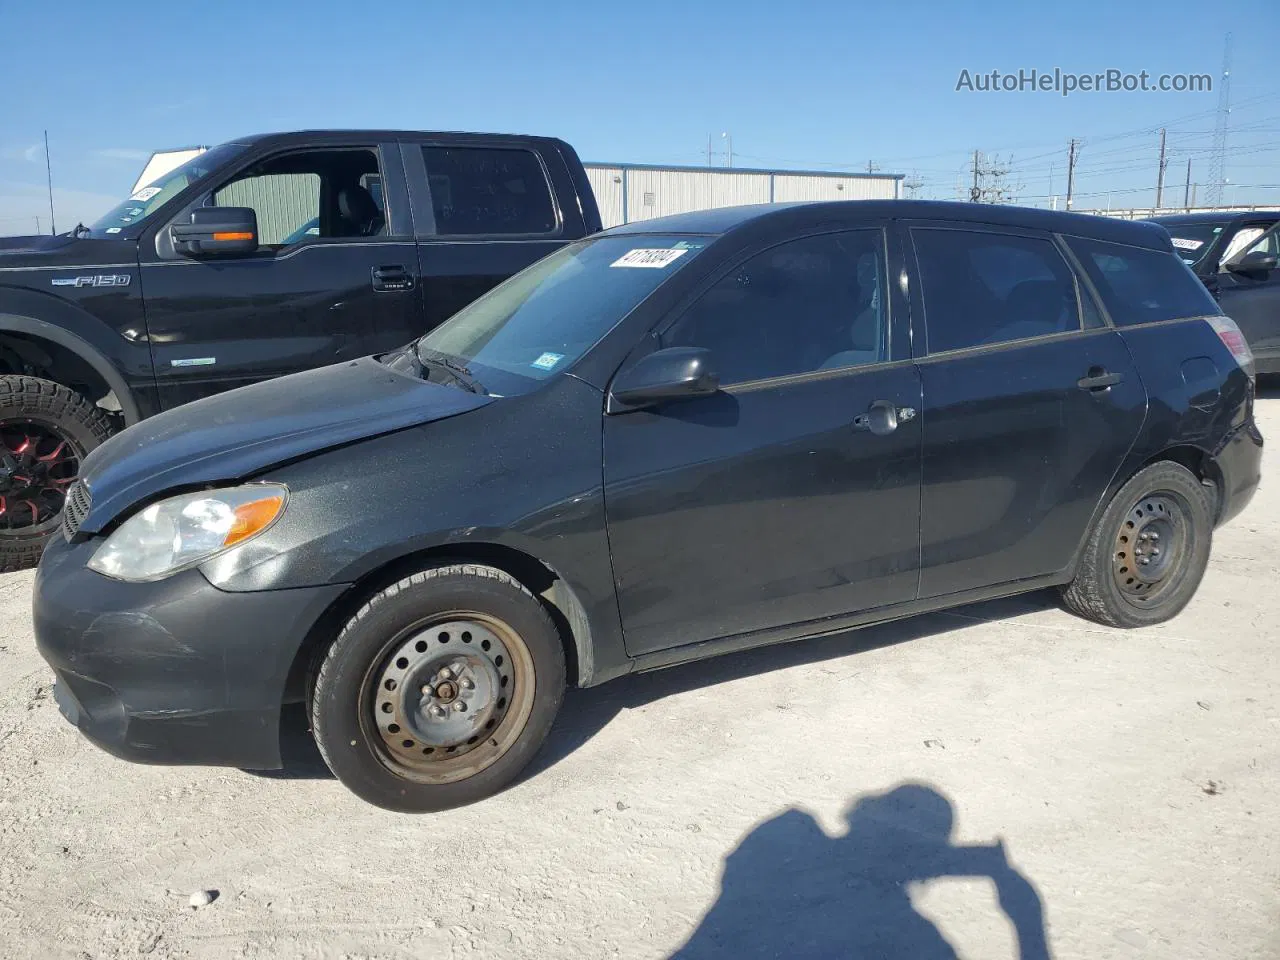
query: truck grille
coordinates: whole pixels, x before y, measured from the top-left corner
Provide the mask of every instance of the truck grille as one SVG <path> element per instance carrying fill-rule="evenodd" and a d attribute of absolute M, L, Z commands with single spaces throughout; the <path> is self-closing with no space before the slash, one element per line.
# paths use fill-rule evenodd
<path fill-rule="evenodd" d="M 92 497 L 90 492 L 83 482 L 77 481 L 69 488 L 64 506 L 62 518 L 62 530 L 65 538 L 69 541 L 75 536 L 90 510 L 92 503 Z"/>

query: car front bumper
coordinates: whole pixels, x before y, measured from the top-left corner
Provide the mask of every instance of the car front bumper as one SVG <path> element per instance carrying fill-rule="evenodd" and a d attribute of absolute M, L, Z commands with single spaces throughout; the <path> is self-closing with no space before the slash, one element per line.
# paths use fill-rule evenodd
<path fill-rule="evenodd" d="M 69 544 L 57 536 L 43 556 L 34 584 L 33 615 L 38 649 L 56 675 L 55 698 L 63 715 L 94 743 L 118 757 L 143 763 L 224 765 L 269 770 L 280 766 L 279 718 L 290 669 L 307 633 L 345 587 L 340 585 L 293 590 L 234 593 L 217 590 L 199 570 L 189 570 L 159 582 L 137 584 L 114 581 L 87 569 L 85 564 L 99 543 Z"/>

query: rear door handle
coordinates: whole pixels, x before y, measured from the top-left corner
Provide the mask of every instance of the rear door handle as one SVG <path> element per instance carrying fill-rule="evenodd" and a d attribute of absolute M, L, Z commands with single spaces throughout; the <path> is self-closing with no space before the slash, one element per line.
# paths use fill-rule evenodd
<path fill-rule="evenodd" d="M 1101 367 L 1092 367 L 1086 376 L 1077 381 L 1077 386 L 1082 389 L 1097 392 L 1106 392 L 1113 386 L 1122 382 L 1124 378 L 1122 374 L 1108 371 Z"/>
<path fill-rule="evenodd" d="M 398 292 L 411 290 L 413 286 L 413 277 L 404 265 L 385 265 L 372 268 L 372 285 L 374 290 L 378 292 Z"/>
<path fill-rule="evenodd" d="M 913 419 L 916 415 L 915 409 L 910 407 L 899 407 L 887 400 L 877 400 L 872 402 L 866 413 L 855 417 L 852 424 L 855 431 L 865 431 L 881 436 L 893 433 L 900 423 Z"/>

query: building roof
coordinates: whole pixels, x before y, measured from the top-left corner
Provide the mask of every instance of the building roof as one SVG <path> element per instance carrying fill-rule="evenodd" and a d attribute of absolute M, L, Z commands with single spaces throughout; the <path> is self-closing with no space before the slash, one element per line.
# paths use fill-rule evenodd
<path fill-rule="evenodd" d="M 583 162 L 587 169 L 609 169 L 633 171 L 658 171 L 756 175 L 796 176 L 841 179 L 903 180 L 906 175 L 898 173 L 814 170 L 696 165 L 671 165 L 621 162 L 617 163 L 595 161 Z"/>

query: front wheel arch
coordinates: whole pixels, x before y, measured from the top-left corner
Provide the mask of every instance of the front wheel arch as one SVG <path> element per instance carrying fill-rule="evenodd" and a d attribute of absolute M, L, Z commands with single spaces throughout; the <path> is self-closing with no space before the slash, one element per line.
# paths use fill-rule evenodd
<path fill-rule="evenodd" d="M 93 346 L 79 336 L 55 324 L 22 315 L 0 313 L 0 338 L 7 332 L 32 341 L 38 345 L 42 342 L 57 349 L 49 352 L 55 356 L 58 350 L 65 351 L 92 370 L 115 397 L 121 408 L 121 415 L 126 426 L 130 426 L 142 419 L 136 398 L 114 365 Z M 60 383 L 55 368 L 37 375 Z"/>
<path fill-rule="evenodd" d="M 317 621 L 295 654 L 288 673 L 282 703 L 309 699 L 314 670 L 341 628 L 372 596 L 407 576 L 431 567 L 470 563 L 493 567 L 512 577 L 543 603 L 556 626 L 563 645 L 568 684 L 572 686 L 589 686 L 593 680 L 594 666 L 592 633 L 584 605 L 568 583 L 545 562 L 525 552 L 503 545 L 487 543 L 452 543 L 430 548 L 399 557 L 365 574 L 335 601 Z"/>

